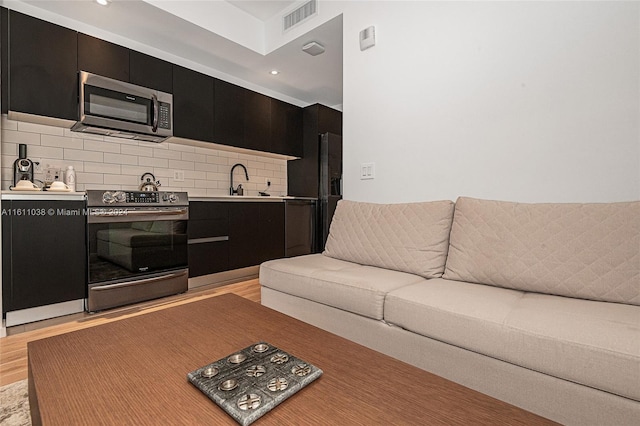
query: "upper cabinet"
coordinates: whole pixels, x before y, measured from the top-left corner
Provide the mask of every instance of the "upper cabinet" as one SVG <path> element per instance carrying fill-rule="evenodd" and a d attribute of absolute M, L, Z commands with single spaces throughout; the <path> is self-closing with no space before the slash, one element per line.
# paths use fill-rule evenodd
<path fill-rule="evenodd" d="M 174 136 L 210 142 L 214 141 L 214 78 L 179 66 L 173 65 L 173 74 Z"/>
<path fill-rule="evenodd" d="M 173 80 L 172 76 L 173 68 L 172 64 L 168 62 L 136 51 L 130 50 L 130 62 L 129 66 L 130 72 L 130 83 L 168 93 L 172 93 L 173 89 Z"/>
<path fill-rule="evenodd" d="M 298 157 L 303 155 L 302 134 L 303 113 L 302 108 L 139 52 L 26 15 L 0 7 L 0 40 L 2 76 L 2 112 L 12 111 L 76 121 L 78 117 L 78 71 L 84 71 L 173 94 L 173 114 L 174 136 L 259 151 Z"/>
<path fill-rule="evenodd" d="M 214 106 L 214 142 L 237 147 L 292 156 L 302 156 L 302 108 L 232 84 L 227 82 L 215 79 Z"/>
<path fill-rule="evenodd" d="M 82 33 L 78 33 L 78 71 L 84 71 L 110 78 L 122 81 L 128 82 L 130 77 L 129 56 L 129 49 Z"/>
<path fill-rule="evenodd" d="M 271 119 L 270 152 L 298 157 L 302 157 L 303 124 L 303 109 L 294 105 L 275 99 L 271 99 Z"/>
<path fill-rule="evenodd" d="M 3 110 L 9 109 L 13 111 L 77 121 L 78 112 L 77 53 L 77 33 L 66 28 L 10 10 L 8 16 L 8 77 L 8 89 L 7 106 L 3 106 Z M 3 38 L 7 36 L 7 31 L 3 30 Z"/>
<path fill-rule="evenodd" d="M 214 93 L 214 142 L 237 147 L 244 147 L 244 120 L 245 102 L 244 100 L 246 89 L 221 80 L 216 79 Z"/>

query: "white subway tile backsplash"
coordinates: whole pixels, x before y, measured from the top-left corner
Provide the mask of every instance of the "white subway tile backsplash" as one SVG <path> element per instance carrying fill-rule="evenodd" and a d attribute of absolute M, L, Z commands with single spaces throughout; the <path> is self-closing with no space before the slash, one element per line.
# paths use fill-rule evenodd
<path fill-rule="evenodd" d="M 127 165 L 138 165 L 138 157 L 134 156 L 120 154 L 108 153 L 104 153 L 104 161 L 110 163 L 120 164 Z"/>
<path fill-rule="evenodd" d="M 156 148 L 154 148 L 153 151 L 153 156 L 156 158 L 162 158 L 178 160 L 182 159 L 181 152 L 172 150 Z"/>
<path fill-rule="evenodd" d="M 158 167 L 163 168 L 168 168 L 169 166 L 169 160 L 165 159 L 152 158 L 148 157 L 138 157 L 138 164 L 142 166 Z"/>
<path fill-rule="evenodd" d="M 12 143 L 19 144 L 21 143 L 31 145 L 40 145 L 41 135 L 36 133 L 32 133 L 20 132 L 16 130 L 8 130 L 3 127 L 2 132 L 2 143 Z"/>
<path fill-rule="evenodd" d="M 153 157 L 153 149 L 149 147 L 144 147 L 128 145 L 121 145 L 121 153 L 127 155 L 132 155 L 148 157 Z"/>
<path fill-rule="evenodd" d="M 169 160 L 169 168 L 181 170 L 193 170 L 195 169 L 194 162 L 192 161 L 173 160 Z"/>
<path fill-rule="evenodd" d="M 122 166 L 118 164 L 100 163 L 88 162 L 84 162 L 84 171 L 93 173 L 114 174 L 118 175 L 123 174 L 122 170 Z"/>
<path fill-rule="evenodd" d="M 99 151 L 104 153 L 108 152 L 109 153 L 121 153 L 121 148 L 120 144 L 112 142 L 94 140 L 90 139 L 84 139 L 84 150 L 89 151 Z"/>
<path fill-rule="evenodd" d="M 26 122 L 17 122 L 17 130 L 23 132 L 35 133 L 62 136 L 64 136 L 64 130 L 63 128 L 46 125 L 30 123 Z"/>
<path fill-rule="evenodd" d="M 75 149 L 64 149 L 64 159 L 69 160 L 75 160 L 95 162 L 104 162 L 104 156 L 103 152 L 92 151 L 88 151 Z"/>
<path fill-rule="evenodd" d="M 257 155 L 223 151 L 201 146 L 197 147 L 167 142 L 159 144 L 74 132 L 60 128 L 10 120 L 4 114 L 0 120 L 2 141 L 1 171 L 2 189 L 8 189 L 13 182 L 13 164 L 18 155 L 18 143 L 27 143 L 29 159 L 40 161 L 42 168 L 49 166 L 64 170 L 70 164 L 76 169 L 77 190 L 98 189 L 117 189 L 134 190 L 138 188 L 143 173 L 151 171 L 161 183 L 162 190 L 188 191 L 191 197 L 229 195 L 229 171 L 234 164 L 241 163 L 247 167 L 250 180 L 246 180 L 241 170 L 236 169 L 234 176 L 234 185 L 242 183 L 246 195 L 255 195 L 266 188 L 265 177 L 273 182 L 268 192 L 275 195 L 286 195 L 287 182 L 286 161 Z M 184 173 L 184 181 L 174 181 L 174 173 L 177 169 Z M 42 180 L 45 175 L 38 173 L 35 177 Z"/>
<path fill-rule="evenodd" d="M 45 147 L 38 145 L 28 145 L 27 152 L 29 158 L 40 158 L 40 161 L 43 162 L 45 158 L 50 159 L 62 160 L 64 157 L 64 149 L 57 147 Z"/>
<path fill-rule="evenodd" d="M 76 175 L 76 182 L 79 184 L 104 184 L 103 174 L 99 173 L 95 173 L 78 172 Z"/>

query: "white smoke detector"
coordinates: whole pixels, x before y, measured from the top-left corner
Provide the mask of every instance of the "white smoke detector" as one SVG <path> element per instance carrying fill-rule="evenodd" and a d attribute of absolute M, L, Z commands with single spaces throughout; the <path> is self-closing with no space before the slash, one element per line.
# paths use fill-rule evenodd
<path fill-rule="evenodd" d="M 316 56 L 322 53 L 324 53 L 325 49 L 322 45 L 314 41 L 306 44 L 302 47 L 302 50 L 307 53 L 313 56 Z"/>

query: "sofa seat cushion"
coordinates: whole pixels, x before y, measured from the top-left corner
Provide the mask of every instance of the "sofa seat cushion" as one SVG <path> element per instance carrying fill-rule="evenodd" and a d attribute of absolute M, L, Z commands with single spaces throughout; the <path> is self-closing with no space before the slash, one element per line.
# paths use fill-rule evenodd
<path fill-rule="evenodd" d="M 454 205 L 452 201 L 439 201 L 415 203 L 389 204 L 379 204 L 340 200 L 331 222 L 330 231 L 326 244 L 324 254 L 331 257 L 360 264 L 411 273 L 427 278 L 441 277 L 444 271 L 449 241 L 450 230 L 453 217 Z"/>
<path fill-rule="evenodd" d="M 383 318 L 388 322 L 418 334 L 553 376 L 640 401 L 640 306 L 568 298 L 520 291 L 464 282 L 435 279 L 427 282 L 401 288 L 388 293 Z"/>
<path fill-rule="evenodd" d="M 260 285 L 279 291 L 378 320 L 383 319 L 383 307 L 386 294 L 390 291 L 404 286 L 419 283 L 427 280 L 415 275 L 347 262 L 318 254 L 313 254 L 298 257 L 268 261 L 260 265 Z"/>
<path fill-rule="evenodd" d="M 588 299 L 640 305 L 640 202 L 573 204 L 550 203 L 546 204 L 530 204 L 476 199 L 460 197 L 456 205 L 444 278 L 454 280 L 479 283 L 526 291 Z"/>

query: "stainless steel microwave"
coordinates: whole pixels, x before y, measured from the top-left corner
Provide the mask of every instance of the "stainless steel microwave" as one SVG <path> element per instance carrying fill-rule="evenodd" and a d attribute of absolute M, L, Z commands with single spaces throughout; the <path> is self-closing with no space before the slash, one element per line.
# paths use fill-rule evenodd
<path fill-rule="evenodd" d="M 70 130 L 131 139 L 157 142 L 162 142 L 173 135 L 172 103 L 173 99 L 172 94 L 162 92 L 82 71 L 79 72 L 79 120 Z"/>

